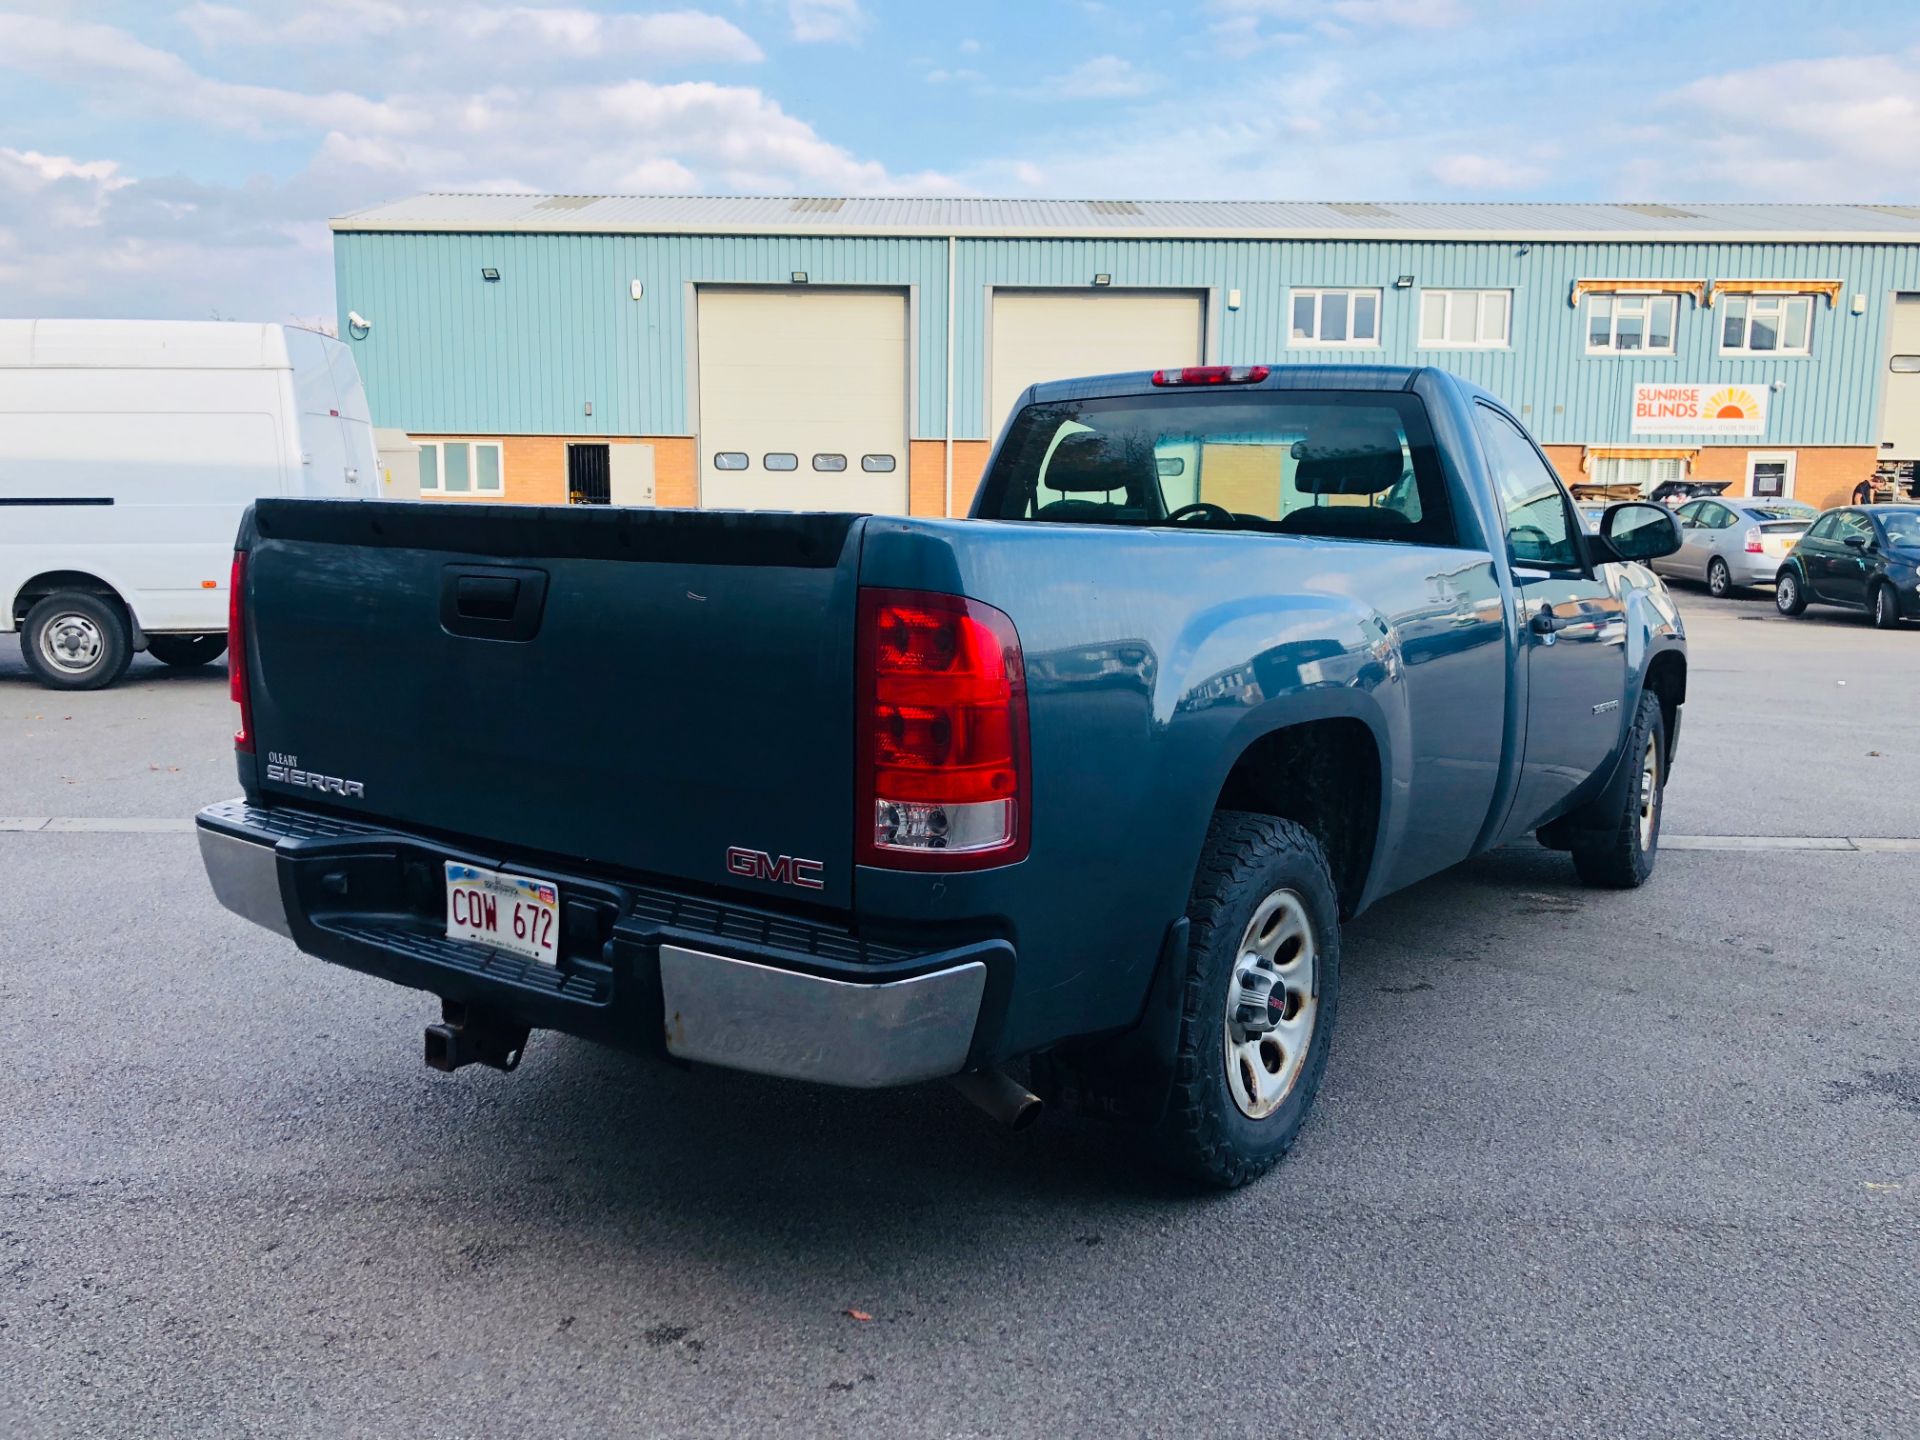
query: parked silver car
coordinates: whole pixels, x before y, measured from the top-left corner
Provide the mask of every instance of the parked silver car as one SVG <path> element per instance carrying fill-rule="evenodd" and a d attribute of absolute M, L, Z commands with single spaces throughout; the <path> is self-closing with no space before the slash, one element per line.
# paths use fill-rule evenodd
<path fill-rule="evenodd" d="M 1654 561 L 1651 568 L 1664 577 L 1704 582 L 1712 595 L 1725 596 L 1742 587 L 1772 584 L 1781 564 L 1820 511 L 1815 507 L 1783 498 L 1745 496 L 1698 499 L 1680 506 L 1676 512 L 1682 528 L 1683 544 L 1679 551 Z"/>

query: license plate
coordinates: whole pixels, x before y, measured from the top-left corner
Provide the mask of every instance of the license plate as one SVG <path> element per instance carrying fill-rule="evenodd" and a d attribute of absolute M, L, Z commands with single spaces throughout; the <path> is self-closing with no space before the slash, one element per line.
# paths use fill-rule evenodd
<path fill-rule="evenodd" d="M 550 965 L 557 965 L 558 905 L 557 889 L 550 883 L 450 861 L 445 863 L 447 894 L 447 938 L 481 944 Z"/>
<path fill-rule="evenodd" d="M 1797 542 L 1795 538 L 1788 538 L 1781 541 L 1781 553 L 1784 555 L 1792 552 Z"/>

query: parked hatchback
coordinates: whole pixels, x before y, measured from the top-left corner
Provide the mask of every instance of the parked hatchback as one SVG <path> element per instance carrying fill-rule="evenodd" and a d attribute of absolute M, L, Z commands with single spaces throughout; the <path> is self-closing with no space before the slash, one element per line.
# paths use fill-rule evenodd
<path fill-rule="evenodd" d="M 1826 512 L 1809 529 L 1776 576 L 1776 606 L 1785 615 L 1800 615 L 1811 602 L 1867 611 L 1877 628 L 1894 629 L 1903 618 L 1920 619 L 1920 504 L 1849 507 Z"/>
<path fill-rule="evenodd" d="M 1683 531 L 1682 549 L 1655 562 L 1653 568 L 1662 576 L 1703 582 L 1714 596 L 1725 597 L 1740 588 L 1773 583 L 1779 569 L 1819 513 L 1813 506 L 1786 499 L 1748 496 L 1697 499 L 1679 507 L 1676 514 Z"/>

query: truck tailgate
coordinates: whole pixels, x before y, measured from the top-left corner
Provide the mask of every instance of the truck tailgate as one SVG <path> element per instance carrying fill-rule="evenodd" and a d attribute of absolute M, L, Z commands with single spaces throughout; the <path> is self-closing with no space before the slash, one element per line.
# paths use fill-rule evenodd
<path fill-rule="evenodd" d="M 506 858 L 540 852 L 650 875 L 847 907 L 851 897 L 854 717 L 853 672 L 860 517 L 399 502 L 261 500 L 245 532 L 252 711 L 263 792 L 488 844 Z M 819 862 L 816 870 L 728 861 L 730 849 Z M 794 889 L 795 874 L 819 878 L 820 889 Z"/>

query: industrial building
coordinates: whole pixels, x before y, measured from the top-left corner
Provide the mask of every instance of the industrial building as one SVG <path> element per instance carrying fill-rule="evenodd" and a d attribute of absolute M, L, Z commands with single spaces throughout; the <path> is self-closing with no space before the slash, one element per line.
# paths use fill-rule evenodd
<path fill-rule="evenodd" d="M 1370 362 L 1445 366 L 1499 395 L 1526 420 L 1568 482 L 1642 486 L 1687 476 L 1828 505 L 1920 458 L 1920 206 L 1313 203 L 426 194 L 333 220 L 340 326 L 366 379 L 374 421 L 421 441 L 423 492 L 456 500 L 965 513 L 996 433 L 1024 385 L 1049 377 L 1188 364 Z"/>

